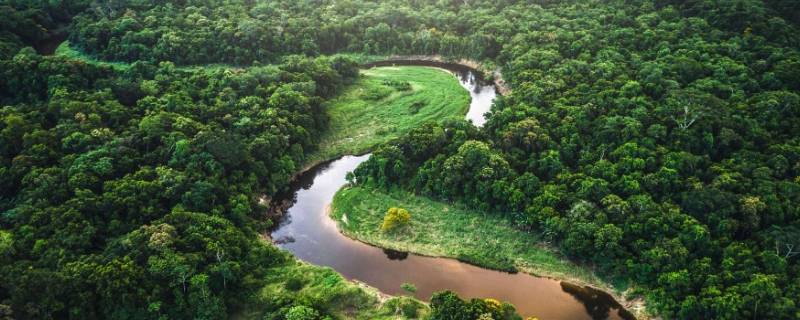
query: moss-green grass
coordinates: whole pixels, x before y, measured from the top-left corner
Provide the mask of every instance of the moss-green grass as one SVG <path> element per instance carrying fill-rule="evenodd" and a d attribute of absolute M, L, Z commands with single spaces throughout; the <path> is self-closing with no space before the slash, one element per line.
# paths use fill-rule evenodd
<path fill-rule="evenodd" d="M 347 88 L 338 96 L 329 102 L 326 109 L 330 117 L 330 128 L 322 135 L 319 145 L 319 150 L 311 155 L 308 162 L 313 163 L 348 154 L 359 154 L 367 152 L 374 147 L 395 138 L 428 121 L 442 121 L 446 119 L 460 119 L 464 117 L 469 108 L 470 96 L 453 75 L 443 69 L 414 66 L 399 66 L 397 67 L 381 67 L 362 70 L 359 79 Z M 406 91 L 398 90 L 384 84 L 384 80 L 411 83 L 411 90 Z M 374 93 L 382 93 L 386 96 L 371 100 L 369 96 L 382 96 Z"/>
<path fill-rule="evenodd" d="M 611 287 L 599 279 L 587 268 L 574 264 L 541 242 L 537 237 L 513 227 L 509 221 L 499 215 L 483 213 L 436 201 L 404 191 L 388 192 L 367 187 L 343 187 L 334 197 L 331 213 L 343 233 L 354 238 L 380 247 L 412 252 L 425 255 L 456 258 L 479 266 L 501 270 L 517 270 L 536 275 L 552 277 L 608 289 Z M 407 209 L 411 214 L 411 221 L 408 226 L 393 232 L 381 232 L 380 227 L 385 213 L 389 207 L 399 207 Z"/>

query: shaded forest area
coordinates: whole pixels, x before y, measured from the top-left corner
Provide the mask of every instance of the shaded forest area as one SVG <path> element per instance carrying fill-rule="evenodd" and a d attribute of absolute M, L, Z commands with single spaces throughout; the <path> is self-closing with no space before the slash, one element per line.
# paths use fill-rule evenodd
<path fill-rule="evenodd" d="M 270 224 L 258 199 L 281 191 L 311 151 L 327 124 L 323 103 L 358 75 L 356 62 L 333 53 L 396 54 L 432 54 L 470 58 L 501 67 L 514 92 L 498 100 L 482 130 L 462 122 L 426 125 L 382 148 L 355 172 L 356 183 L 383 188 L 405 188 L 423 195 L 509 216 L 521 228 L 549 240 L 574 259 L 593 265 L 602 276 L 627 278 L 643 288 L 650 309 L 666 318 L 789 319 L 800 317 L 800 124 L 799 2 L 747 0 L 699 1 L 398 1 L 217 1 L 29 1 L 7 0 L 0 2 L 0 300 L 0 312 L 19 318 L 222 318 L 240 308 L 264 283 L 264 271 L 286 258 L 256 235 Z M 64 27 L 74 47 L 96 58 L 131 63 L 121 70 L 58 56 L 40 56 L 32 49 Z M 445 292 L 432 301 L 432 318 L 463 314 L 466 319 L 487 307 L 485 302 L 460 302 Z M 221 63 L 240 67 L 187 69 L 180 66 Z M 495 317 L 511 317 L 504 308 Z"/>

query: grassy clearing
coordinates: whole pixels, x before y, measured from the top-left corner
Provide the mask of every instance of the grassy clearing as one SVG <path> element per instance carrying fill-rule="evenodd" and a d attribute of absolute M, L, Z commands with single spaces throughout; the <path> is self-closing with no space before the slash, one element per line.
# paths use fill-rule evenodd
<path fill-rule="evenodd" d="M 291 305 L 305 305 L 331 315 L 338 319 L 407 319 L 420 317 L 426 315 L 430 311 L 426 304 L 407 296 L 390 297 L 382 294 L 375 289 L 359 283 L 348 281 L 331 268 L 312 265 L 290 257 L 285 265 L 270 269 L 267 278 L 268 285 L 262 288 L 258 295 L 248 304 L 247 308 L 237 315 L 236 319 L 261 319 L 270 317 L 263 314 L 263 310 L 276 310 Z"/>
<path fill-rule="evenodd" d="M 436 68 L 411 66 L 383 67 L 362 70 L 359 79 L 339 96 L 329 102 L 327 109 L 330 117 L 330 128 L 321 138 L 319 150 L 308 157 L 312 163 L 347 154 L 358 154 L 367 152 L 373 147 L 399 136 L 427 121 L 440 121 L 450 118 L 463 118 L 469 107 L 470 95 L 449 72 Z"/>
<path fill-rule="evenodd" d="M 332 206 L 332 214 L 343 233 L 359 240 L 381 247 L 433 256 L 451 257 L 484 267 L 506 271 L 517 270 L 536 275 L 552 277 L 603 288 L 610 288 L 589 270 L 572 263 L 552 250 L 544 246 L 532 235 L 514 228 L 509 221 L 501 217 L 469 210 L 415 195 L 404 191 L 387 192 L 363 187 L 345 187 L 335 195 Z M 385 213 L 389 207 L 399 207 L 407 209 L 411 214 L 411 221 L 408 226 L 393 232 L 384 233 L 379 230 Z"/>

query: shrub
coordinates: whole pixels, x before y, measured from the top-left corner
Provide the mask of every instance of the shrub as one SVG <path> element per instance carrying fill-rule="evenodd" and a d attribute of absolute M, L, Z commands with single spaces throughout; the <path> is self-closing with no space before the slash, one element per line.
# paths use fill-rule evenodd
<path fill-rule="evenodd" d="M 416 302 L 412 301 L 404 303 L 402 303 L 400 307 L 402 313 L 405 317 L 412 318 L 417 318 L 418 314 L 419 314 L 418 310 L 420 309 L 420 304 Z"/>
<path fill-rule="evenodd" d="M 403 283 L 402 285 L 401 283 L 401 288 L 405 291 L 410 294 L 412 294 L 416 293 L 417 289 L 415 285 L 411 283 Z"/>
<path fill-rule="evenodd" d="M 301 306 L 294 306 L 289 309 L 285 316 L 285 320 L 315 320 L 319 318 L 319 313 L 315 309 L 308 307 L 300 305 Z"/>
<path fill-rule="evenodd" d="M 391 89 L 383 86 L 378 86 L 376 87 L 372 87 L 363 92 L 361 96 L 364 100 L 377 101 L 387 97 L 391 94 Z"/>
<path fill-rule="evenodd" d="M 303 283 L 300 279 L 295 278 L 291 278 L 286 281 L 285 286 L 286 289 L 292 291 L 297 291 L 303 288 L 304 284 Z"/>
<path fill-rule="evenodd" d="M 383 80 L 383 85 L 394 88 L 395 90 L 400 91 L 408 91 L 412 89 L 411 84 L 407 81 L 406 81 L 405 81 Z"/>
<path fill-rule="evenodd" d="M 403 316 L 411 319 L 420 317 L 420 310 L 426 308 L 426 306 L 417 300 L 407 297 L 397 297 L 389 300 L 385 303 L 385 307 L 389 310 L 393 310 L 395 315 L 403 315 Z"/>
<path fill-rule="evenodd" d="M 419 101 L 412 103 L 409 108 L 411 113 L 414 114 L 418 113 L 421 108 L 425 107 L 426 103 L 422 101 Z"/>
<path fill-rule="evenodd" d="M 409 212 L 407 210 L 400 208 L 392 207 L 387 210 L 384 220 L 381 226 L 381 231 L 390 231 L 405 225 L 409 222 L 411 217 Z"/>

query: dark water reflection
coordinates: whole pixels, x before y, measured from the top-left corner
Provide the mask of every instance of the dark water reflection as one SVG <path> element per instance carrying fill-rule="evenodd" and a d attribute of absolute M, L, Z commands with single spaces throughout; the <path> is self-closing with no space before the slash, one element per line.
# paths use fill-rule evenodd
<path fill-rule="evenodd" d="M 563 289 L 563 283 L 553 279 L 536 277 L 522 273 L 513 274 L 480 268 L 451 259 L 425 257 L 407 253 L 375 247 L 345 237 L 338 230 L 335 223 L 327 214 L 326 209 L 337 190 L 346 183 L 345 174 L 367 159 L 369 155 L 359 156 L 347 156 L 314 169 L 302 175 L 297 181 L 293 197 L 294 205 L 289 208 L 282 223 L 272 234 L 273 239 L 292 239 L 292 241 L 281 241 L 276 245 L 291 252 L 301 259 L 314 264 L 332 267 L 348 279 L 356 279 L 375 287 L 387 294 L 403 294 L 401 283 L 412 283 L 417 287 L 416 298 L 428 300 L 433 292 L 448 289 L 456 292 L 463 297 L 491 297 L 513 303 L 522 314 L 536 316 L 542 319 L 606 319 L 593 317 L 604 314 L 589 310 L 612 310 L 605 313 L 610 319 L 626 319 L 615 312 L 618 305 L 597 300 L 585 299 L 585 295 L 578 296 Z M 593 303 L 591 307 L 585 306 L 587 302 Z"/>
<path fill-rule="evenodd" d="M 326 210 L 336 192 L 346 183 L 345 175 L 367 159 L 369 155 L 349 156 L 320 165 L 298 177 L 292 187 L 292 192 L 285 196 L 294 203 L 288 209 L 283 220 L 271 235 L 279 247 L 290 251 L 299 258 L 313 264 L 331 267 L 348 279 L 356 279 L 372 286 L 388 294 L 406 294 L 401 288 L 402 283 L 413 283 L 417 288 L 415 295 L 418 299 L 428 300 L 434 291 L 451 290 L 466 298 L 481 297 L 490 297 L 513 303 L 521 314 L 546 319 L 629 319 L 616 311 L 621 308 L 613 299 L 605 300 L 591 298 L 599 295 L 576 294 L 572 286 L 553 279 L 537 277 L 522 273 L 513 274 L 485 269 L 450 259 L 426 257 L 399 251 L 378 248 L 347 238 L 339 232 L 335 222 L 329 217 Z M 460 76 L 462 82 L 468 85 L 476 81 L 467 73 Z M 479 101 L 487 111 L 491 101 L 473 98 L 473 102 Z M 483 89 L 478 89 L 478 94 L 483 94 Z"/>
<path fill-rule="evenodd" d="M 407 258 L 408 258 L 409 254 L 408 252 L 399 251 L 390 249 L 383 249 L 384 254 L 386 254 L 386 257 L 391 260 L 403 260 Z"/>
<path fill-rule="evenodd" d="M 581 286 L 565 282 L 561 282 L 562 290 L 570 294 L 581 302 L 592 319 L 608 319 L 612 311 L 616 314 L 613 318 L 618 318 L 628 320 L 636 320 L 635 316 L 621 306 L 612 296 L 605 292 L 589 287 Z"/>

